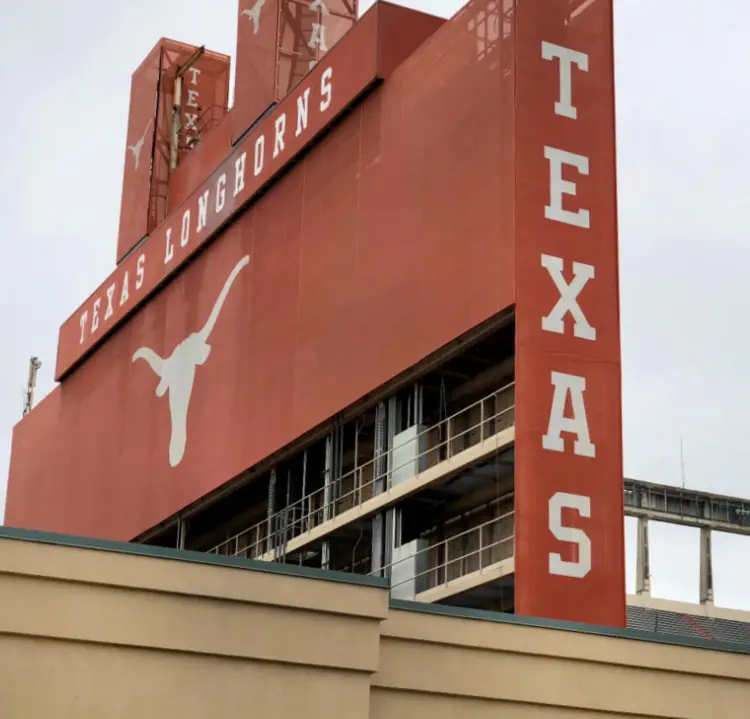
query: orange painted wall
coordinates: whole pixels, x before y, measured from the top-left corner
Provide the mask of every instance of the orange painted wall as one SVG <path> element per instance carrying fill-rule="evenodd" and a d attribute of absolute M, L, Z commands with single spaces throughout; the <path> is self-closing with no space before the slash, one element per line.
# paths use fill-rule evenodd
<path fill-rule="evenodd" d="M 516 229 L 517 338 L 516 357 L 516 611 L 521 614 L 617 626 L 625 625 L 625 595 L 618 269 L 612 11 L 612 0 L 561 4 L 557 13 L 543 0 L 521 0 L 515 22 L 518 47 L 516 71 L 517 122 Z M 566 299 L 561 324 L 554 325 L 555 308 L 562 295 L 546 266 L 562 262 L 562 283 L 569 286 L 583 317 L 567 311 L 571 301 Z M 577 52 L 577 64 L 570 72 L 570 104 L 561 92 L 560 47 Z M 575 154 L 578 159 L 567 156 L 560 175 L 547 156 L 552 149 Z M 554 381 L 560 385 L 564 408 L 561 414 L 555 407 Z M 583 391 L 564 392 L 563 382 L 581 383 Z M 558 186 L 563 191 L 562 214 L 555 211 Z M 556 433 L 561 417 L 578 421 Z M 573 186 L 552 185 L 554 177 Z M 588 218 L 578 217 L 579 210 L 588 212 Z"/>
<path fill-rule="evenodd" d="M 257 0 L 239 0 L 238 30 L 236 52 L 236 77 L 232 118 L 231 141 L 236 143 L 253 124 L 276 100 L 276 72 L 280 11 L 280 0 L 266 0 L 260 5 Z"/>
<path fill-rule="evenodd" d="M 118 263 L 166 217 L 170 178 L 169 163 L 176 74 L 198 49 L 194 46 L 162 38 L 135 72 L 131 82 L 131 92 L 116 259 Z M 180 147 L 184 148 L 188 139 L 196 135 L 209 136 L 226 114 L 228 101 L 230 57 L 206 51 L 185 75 L 182 102 Z M 189 156 L 181 150 L 180 159 Z"/>
<path fill-rule="evenodd" d="M 515 301 L 514 236 L 513 54 L 509 38 L 502 41 L 490 16 L 497 11 L 495 2 L 477 2 L 441 28 L 214 242 L 103 343 L 15 428 L 6 516 L 7 524 L 110 538 L 130 539 L 249 467 L 465 331 Z M 169 396 L 154 396 L 160 380 L 145 359 L 132 359 L 145 346 L 164 358 L 205 324 L 228 276 L 246 255 L 250 263 L 240 268 L 210 335 L 210 351 L 202 346 L 189 404 L 185 454 L 171 467 Z"/>

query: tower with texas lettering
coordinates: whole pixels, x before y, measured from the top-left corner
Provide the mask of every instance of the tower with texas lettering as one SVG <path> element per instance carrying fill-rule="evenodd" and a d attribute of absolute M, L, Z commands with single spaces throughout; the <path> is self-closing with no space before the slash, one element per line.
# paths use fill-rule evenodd
<path fill-rule="evenodd" d="M 526 615 L 549 615 L 618 626 L 625 625 L 625 585 L 620 383 L 620 361 L 612 41 L 610 10 L 601 2 L 563 17 L 538 11 L 533 0 L 518 5 L 517 42 L 528 51 L 519 57 L 517 84 L 517 164 L 516 289 L 516 608 Z"/>
<path fill-rule="evenodd" d="M 235 105 L 223 106 L 227 58 L 163 40 L 134 77 L 117 267 L 61 327 L 56 372 L 60 385 L 15 427 L 7 507 L 8 524 L 388 577 L 394 597 L 618 626 L 625 623 L 619 320 L 611 0 L 471 0 L 448 21 L 381 1 L 356 21 L 357 4 L 343 0 L 240 0 Z"/>

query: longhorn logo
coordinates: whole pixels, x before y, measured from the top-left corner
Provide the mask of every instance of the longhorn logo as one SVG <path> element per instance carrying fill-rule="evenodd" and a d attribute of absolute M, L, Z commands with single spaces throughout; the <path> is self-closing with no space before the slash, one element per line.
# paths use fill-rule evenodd
<path fill-rule="evenodd" d="M 145 360 L 160 380 L 155 391 L 156 396 L 161 397 L 169 391 L 169 405 L 171 424 L 171 434 L 169 448 L 169 462 L 172 467 L 176 467 L 183 458 L 187 441 L 187 415 L 197 367 L 206 363 L 211 351 L 208 340 L 230 289 L 238 274 L 249 262 L 249 256 L 244 256 L 229 275 L 203 328 L 189 336 L 177 345 L 170 356 L 164 359 L 147 347 L 140 348 L 133 355 L 131 362 L 141 359 Z"/>
<path fill-rule="evenodd" d="M 246 9 L 241 12 L 241 16 L 247 16 L 253 23 L 253 32 L 256 36 L 259 31 L 260 12 L 265 3 L 266 0 L 257 0 L 251 9 Z"/>
<path fill-rule="evenodd" d="M 149 127 L 151 126 L 152 121 L 150 118 L 140 139 L 134 145 L 128 145 L 127 149 L 133 154 L 135 170 L 138 171 L 141 153 Z"/>

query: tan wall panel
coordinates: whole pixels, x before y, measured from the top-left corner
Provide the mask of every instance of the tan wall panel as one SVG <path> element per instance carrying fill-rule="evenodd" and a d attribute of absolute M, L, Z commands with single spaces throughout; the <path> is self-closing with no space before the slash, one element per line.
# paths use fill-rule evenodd
<path fill-rule="evenodd" d="M 330 671 L 224 658 L 102 646 L 0 635 L 0 715 L 9 719 L 52 717 L 56 719 L 233 719 L 240 717 L 327 719 L 337 715 L 336 707 L 345 706 L 347 719 L 365 719 L 368 715 L 368 675 L 339 671 Z"/>
<path fill-rule="evenodd" d="M 248 567 L 258 565 L 238 562 L 238 568 L 148 556 L 142 556 L 52 544 L 0 539 L 0 573 L 11 573 L 157 591 L 262 603 L 280 607 L 297 607 L 337 614 L 384 619 L 388 610 L 388 600 L 386 592 L 345 581 L 316 580 L 277 572 L 248 571 Z M 195 554 L 207 562 L 209 557 Z M 348 575 L 338 575 L 348 580 Z"/>
<path fill-rule="evenodd" d="M 377 669 L 378 639 L 377 622 L 344 616 L 285 609 L 257 604 L 209 599 L 16 576 L 4 578 L 0 583 L 0 632 L 78 640 L 261 659 L 367 671 Z"/>
<path fill-rule="evenodd" d="M 373 685 L 378 687 L 524 703 L 667 718 L 700 719 L 721 715 L 725 719 L 746 717 L 750 693 L 750 657 L 624 638 L 508 624 L 394 611 L 382 628 L 380 670 L 373 678 Z M 456 667 L 471 667 L 471 671 L 457 671 Z"/>
<path fill-rule="evenodd" d="M 678 638 L 663 634 L 659 635 L 641 634 L 646 638 L 642 641 L 583 632 L 548 628 L 510 623 L 506 621 L 484 621 L 416 612 L 392 610 L 380 629 L 383 636 L 401 640 L 408 639 L 431 644 L 445 644 L 471 648 L 565 658 L 574 658 L 593 662 L 600 661 L 627 666 L 637 665 L 648 668 L 728 677 L 750 682 L 750 655 L 704 650 L 682 646 Z M 648 639 L 657 636 L 662 639 L 663 643 Z M 625 632 L 634 636 L 637 632 Z"/>
<path fill-rule="evenodd" d="M 495 701 L 475 698 L 464 698 L 380 689 L 373 688 L 371 694 L 370 719 L 391 719 L 396 716 L 400 719 L 455 719 L 466 717 L 473 719 L 559 719 L 646 719 L 646 715 L 639 715 L 560 708 L 555 708 L 553 712 L 548 706 Z"/>

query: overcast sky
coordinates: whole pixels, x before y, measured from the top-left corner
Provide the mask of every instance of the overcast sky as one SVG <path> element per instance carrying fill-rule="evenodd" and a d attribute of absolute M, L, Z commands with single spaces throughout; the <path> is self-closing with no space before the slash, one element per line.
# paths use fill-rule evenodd
<path fill-rule="evenodd" d="M 735 0 L 714 0 L 709 7 L 697 0 L 615 0 L 622 313 L 625 471 L 628 476 L 664 483 L 681 483 L 680 434 L 684 440 L 685 477 L 688 487 L 750 497 L 750 385 L 746 372 L 750 349 L 746 311 L 750 304 L 750 228 L 747 221 L 750 196 L 750 45 L 747 41 L 750 7 Z M 237 0 L 138 0 L 103 5 L 99 0 L 36 1 L 31 13 L 25 2 L 0 2 L 0 40 L 5 50 L 1 74 L 5 104 L 0 123 L 6 142 L 0 167 L 0 217 L 4 258 L 0 266 L 0 325 L 4 334 L 0 362 L 0 513 L 2 517 L 12 426 L 19 420 L 30 355 L 42 358 L 37 400 L 52 389 L 58 327 L 114 268 L 131 74 L 161 35 L 234 55 Z M 651 525 L 652 589 L 656 596 L 698 601 L 698 530 Z M 717 604 L 750 609 L 750 540 L 714 533 L 714 567 Z M 464 0 L 404 0 L 400 3 L 448 17 Z M 634 525 L 628 519 L 629 591 L 633 591 Z"/>

